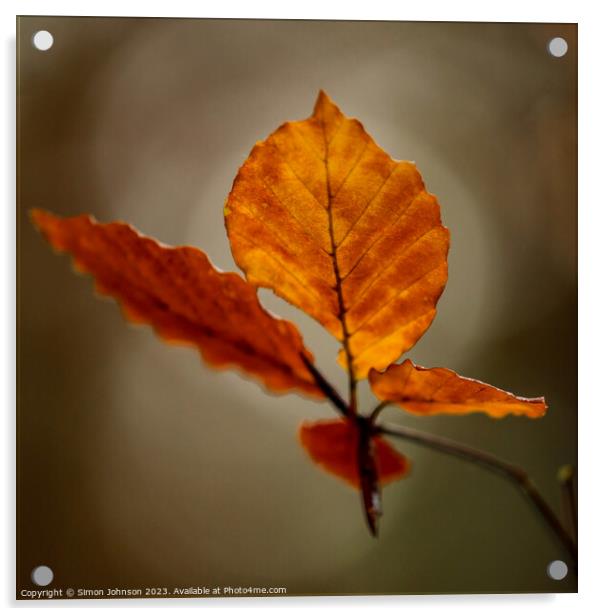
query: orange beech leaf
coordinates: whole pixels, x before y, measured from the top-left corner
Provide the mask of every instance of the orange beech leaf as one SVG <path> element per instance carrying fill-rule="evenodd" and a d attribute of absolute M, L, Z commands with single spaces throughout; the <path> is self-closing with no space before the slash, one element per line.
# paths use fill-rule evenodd
<path fill-rule="evenodd" d="M 225 219 L 233 256 L 252 284 L 270 289 L 317 320 L 343 344 L 338 361 L 345 367 L 352 361 L 351 378 L 365 378 L 371 366 L 382 370 L 415 344 L 429 326 L 436 313 L 435 305 L 447 282 L 448 230 L 441 224 L 438 200 L 426 191 L 421 176 L 413 163 L 394 160 L 372 140 L 358 120 L 347 118 L 324 92 L 320 92 L 312 116 L 303 121 L 286 122 L 264 141 L 257 143 L 238 173 L 225 207 Z"/>
<path fill-rule="evenodd" d="M 168 247 L 140 234 L 130 226 L 122 223 L 99 224 L 89 216 L 61 218 L 40 210 L 33 210 L 32 219 L 54 248 L 71 254 L 78 269 L 91 274 L 95 279 L 98 291 L 119 301 L 127 318 L 135 322 L 149 324 L 166 341 L 197 347 L 206 361 L 216 367 L 234 366 L 255 377 L 271 390 L 282 392 L 293 389 L 319 397 L 324 396 L 305 363 L 313 361 L 313 357 L 305 347 L 297 328 L 290 322 L 273 317 L 260 306 L 255 288 L 234 273 L 223 273 L 215 269 L 202 251 L 191 247 Z"/>
<path fill-rule="evenodd" d="M 359 430 L 355 422 L 345 419 L 304 422 L 299 429 L 299 436 L 300 442 L 313 461 L 325 470 L 358 489 L 360 488 L 360 481 L 358 461 Z M 379 483 L 386 484 L 404 477 L 408 474 L 410 467 L 409 461 L 392 447 L 381 437 L 372 437 L 374 448 Z"/>
<path fill-rule="evenodd" d="M 501 418 L 510 414 L 538 418 L 545 414 L 547 407 L 544 398 L 523 398 L 476 380 L 460 376 L 451 370 L 444 368 L 434 368 L 428 369 L 415 365 L 407 358 L 402 364 L 392 365 L 383 374 L 375 370 L 370 370 L 369 379 L 373 391 L 380 400 L 392 402 L 410 412 L 422 415 L 440 414 L 441 413 L 459 415 L 481 411 L 495 418 Z"/>

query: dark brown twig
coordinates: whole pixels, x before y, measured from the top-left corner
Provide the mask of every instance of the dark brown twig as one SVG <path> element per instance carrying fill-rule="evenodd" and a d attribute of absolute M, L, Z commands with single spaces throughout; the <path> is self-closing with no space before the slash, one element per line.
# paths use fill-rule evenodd
<path fill-rule="evenodd" d="M 301 357 L 306 366 L 316 381 L 317 384 L 330 401 L 331 401 L 337 410 L 344 416 L 349 416 L 350 412 L 348 406 L 337 391 L 315 366 L 305 355 L 301 354 Z"/>
<path fill-rule="evenodd" d="M 384 408 L 391 403 L 388 401 L 382 401 L 376 406 L 368 416 L 368 420 L 371 425 L 374 425 L 380 413 Z"/>
<path fill-rule="evenodd" d="M 568 552 L 576 565 L 577 559 L 577 546 L 556 515 L 538 491 L 524 470 L 497 458 L 490 454 L 456 442 L 449 439 L 422 432 L 405 427 L 388 425 L 382 425 L 374 428 L 378 432 L 411 441 L 445 453 L 471 461 L 487 469 L 498 473 L 514 482 L 527 497 Z"/>
<path fill-rule="evenodd" d="M 358 446 L 357 455 L 362 503 L 366 521 L 372 536 L 378 537 L 378 522 L 383 512 L 382 507 L 381 490 L 378 473 L 375 446 L 372 436 L 373 432 L 371 424 L 364 418 L 356 414 L 354 418 L 358 428 Z"/>
<path fill-rule="evenodd" d="M 571 465 L 565 465 L 559 469 L 558 475 L 558 479 L 561 485 L 565 514 L 572 537 L 577 541 L 577 534 L 578 530 L 576 498 L 575 474 L 574 469 Z"/>

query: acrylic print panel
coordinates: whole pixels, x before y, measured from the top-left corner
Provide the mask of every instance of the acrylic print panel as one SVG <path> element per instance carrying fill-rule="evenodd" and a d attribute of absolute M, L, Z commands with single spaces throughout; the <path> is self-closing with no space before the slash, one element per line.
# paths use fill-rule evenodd
<path fill-rule="evenodd" d="M 18 514 L 17 595 L 18 599 L 261 595 L 570 592 L 577 590 L 574 520 L 576 444 L 576 26 L 567 24 L 421 23 L 23 17 L 18 19 Z"/>

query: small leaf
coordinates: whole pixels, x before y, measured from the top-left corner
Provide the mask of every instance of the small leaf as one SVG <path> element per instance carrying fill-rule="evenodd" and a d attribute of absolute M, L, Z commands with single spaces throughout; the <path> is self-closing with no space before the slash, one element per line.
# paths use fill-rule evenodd
<path fill-rule="evenodd" d="M 523 398 L 473 379 L 462 377 L 451 370 L 444 368 L 434 368 L 428 369 L 415 365 L 407 358 L 402 364 L 392 365 L 382 374 L 373 369 L 368 376 L 374 393 L 380 400 L 394 403 L 407 411 L 421 415 L 428 415 L 441 413 L 458 415 L 481 411 L 495 418 L 500 418 L 511 414 L 537 418 L 545 414 L 547 407 L 544 398 Z"/>
<path fill-rule="evenodd" d="M 302 445 L 314 462 L 320 466 L 326 471 L 336 476 L 359 490 L 361 485 L 358 461 L 359 430 L 353 421 L 344 419 L 302 423 L 300 428 L 299 437 Z M 378 480 L 381 484 L 386 484 L 406 476 L 410 467 L 409 461 L 392 447 L 381 437 L 372 437 L 373 445 L 373 456 L 376 461 Z"/>
<path fill-rule="evenodd" d="M 234 258 L 252 284 L 268 288 L 316 319 L 343 344 L 338 361 L 345 367 L 351 362 L 351 375 L 363 379 L 371 367 L 383 369 L 414 345 L 434 320 L 436 303 L 447 282 L 448 230 L 442 226 L 437 199 L 426 191 L 421 176 L 413 163 L 393 160 L 372 140 L 358 120 L 347 118 L 322 91 L 310 119 L 285 123 L 264 141 L 257 143 L 237 175 L 225 209 L 226 225 Z"/>
<path fill-rule="evenodd" d="M 87 215 L 63 219 L 41 210 L 33 210 L 32 220 L 57 250 L 71 253 L 77 268 L 95 277 L 97 290 L 118 300 L 127 318 L 132 321 L 151 325 L 160 337 L 169 342 L 190 345 L 198 348 L 207 362 L 216 367 L 237 367 L 261 381 L 271 390 L 282 392 L 293 389 L 319 397 L 324 397 L 303 360 L 313 362 L 313 357 L 303 345 L 301 336 L 293 323 L 273 317 L 260 306 L 255 289 L 237 274 L 221 272 L 214 268 L 205 254 L 196 248 L 184 247 L 171 248 L 140 234 L 130 226 L 122 223 L 99 224 Z"/>

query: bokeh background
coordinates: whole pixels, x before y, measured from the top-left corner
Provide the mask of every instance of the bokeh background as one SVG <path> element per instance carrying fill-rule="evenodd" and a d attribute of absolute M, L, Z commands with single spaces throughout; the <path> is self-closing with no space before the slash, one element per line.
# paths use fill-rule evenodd
<path fill-rule="evenodd" d="M 300 421 L 335 416 L 330 408 L 295 395 L 273 396 L 234 372 L 216 372 L 201 363 L 194 350 L 165 346 L 147 329 L 125 324 L 115 303 L 95 298 L 90 280 L 74 275 L 66 257 L 56 257 L 28 222 L 28 209 L 39 206 L 63 215 L 91 213 L 104 223 L 119 218 L 168 244 L 199 245 L 221 269 L 234 270 L 221 212 L 237 170 L 254 144 L 285 121 L 309 116 L 319 88 L 325 89 L 346 114 L 360 118 L 377 142 L 395 158 L 415 160 L 430 190 L 438 196 L 452 238 L 449 281 L 433 325 L 408 356 L 421 365 L 447 367 L 526 396 L 545 395 L 551 408 L 542 421 L 512 418 L 496 421 L 484 416 L 417 418 L 389 408 L 384 418 L 476 445 L 526 468 L 557 512 L 562 511 L 557 468 L 576 461 L 576 98 L 576 25 L 135 19 L 25 17 L 18 20 L 18 587 L 31 587 L 30 570 L 43 563 L 55 570 L 55 587 L 285 586 L 290 594 L 429 593 L 575 591 L 574 573 L 559 583 L 546 576 L 549 561 L 568 558 L 517 490 L 503 479 L 467 463 L 399 441 L 397 446 L 414 461 L 411 477 L 385 489 L 380 539 L 369 537 L 356 492 L 314 467 L 296 442 Z M 335 362 L 337 345 L 319 325 L 269 292 L 259 292 L 266 307 L 297 322 L 322 371 L 344 391 L 345 376 Z M 54 46 L 45 53 L 32 48 L 31 36 L 41 28 L 54 34 Z M 547 42 L 557 35 L 569 41 L 568 55 L 556 59 L 547 52 Z M 364 382 L 359 399 L 366 411 L 375 401 Z"/>

